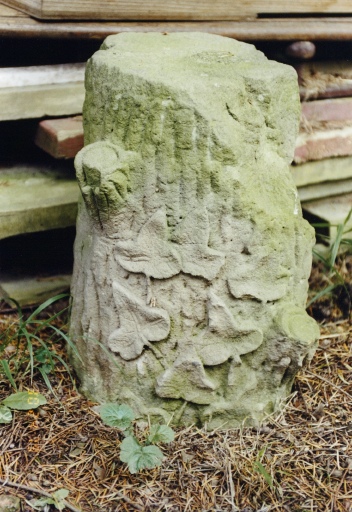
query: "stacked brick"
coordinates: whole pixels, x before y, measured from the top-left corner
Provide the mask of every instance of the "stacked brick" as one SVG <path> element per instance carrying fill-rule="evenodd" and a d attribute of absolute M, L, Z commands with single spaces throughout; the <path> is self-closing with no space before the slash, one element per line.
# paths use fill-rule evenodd
<path fill-rule="evenodd" d="M 302 114 L 300 132 L 297 141 L 292 170 L 304 211 L 308 217 L 320 222 L 328 222 L 331 226 L 343 222 L 352 207 L 352 65 L 349 61 L 334 62 L 304 62 L 296 66 L 299 82 L 302 105 Z"/>

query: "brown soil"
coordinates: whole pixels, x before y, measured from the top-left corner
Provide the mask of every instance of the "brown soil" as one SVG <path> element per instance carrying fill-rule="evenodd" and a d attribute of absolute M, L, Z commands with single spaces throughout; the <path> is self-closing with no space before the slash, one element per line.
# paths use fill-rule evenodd
<path fill-rule="evenodd" d="M 352 330 L 350 320 L 350 274 L 352 257 L 340 261 L 340 270 L 346 284 L 312 305 L 309 310 L 321 324 L 321 335 L 319 347 L 309 368 L 302 370 L 296 379 L 294 389 L 281 414 L 267 419 L 260 428 L 208 432 L 194 427 L 178 429 L 175 441 L 164 448 L 165 460 L 160 468 L 130 475 L 125 464 L 119 462 L 119 447 L 122 437 L 116 429 L 105 427 L 92 409 L 93 403 L 85 399 L 76 391 L 68 373 L 61 364 L 56 364 L 55 373 L 48 376 L 57 398 L 50 392 L 36 371 L 32 382 L 23 364 L 16 380 L 19 390 L 34 389 L 46 395 L 48 403 L 37 411 L 15 411 L 13 424 L 0 425 L 0 496 L 11 494 L 21 498 L 22 512 L 34 510 L 25 501 L 50 494 L 62 487 L 69 490 L 65 511 L 104 512 L 141 510 L 148 512 L 223 512 L 227 511 L 256 512 L 283 511 L 352 512 Z M 311 297 L 335 278 L 329 277 L 320 265 L 315 265 L 312 274 Z M 0 329 L 7 330 L 16 320 L 16 314 L 0 314 Z M 7 379 L 0 375 L 0 401 L 13 391 Z M 57 342 L 56 351 L 66 359 L 63 345 Z M 58 327 L 65 329 L 63 316 L 56 321 Z M 41 332 L 44 341 L 49 332 Z"/>

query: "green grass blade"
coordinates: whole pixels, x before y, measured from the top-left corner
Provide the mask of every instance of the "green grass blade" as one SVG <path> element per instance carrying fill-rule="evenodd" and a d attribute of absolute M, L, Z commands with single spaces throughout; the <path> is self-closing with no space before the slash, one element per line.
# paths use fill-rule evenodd
<path fill-rule="evenodd" d="M 344 225 L 343 224 L 339 224 L 337 230 L 336 238 L 335 239 L 331 248 L 331 250 L 329 260 L 329 267 L 332 269 L 334 267 L 337 255 L 340 248 L 341 242 L 341 240 L 343 236 Z"/>
<path fill-rule="evenodd" d="M 71 379 L 72 383 L 74 386 L 76 388 L 72 374 L 67 364 L 58 354 L 54 354 L 54 356 L 64 367 L 68 373 Z"/>
<path fill-rule="evenodd" d="M 5 375 L 15 390 L 16 392 L 17 390 L 17 386 L 14 379 L 7 360 L 2 360 L 0 361 Z"/>
<path fill-rule="evenodd" d="M 66 293 L 62 294 L 60 294 L 49 299 L 36 308 L 34 312 L 29 316 L 26 322 L 27 323 L 31 322 L 35 317 L 39 315 L 42 311 L 55 302 L 61 299 L 62 298 L 70 296 Z"/>
<path fill-rule="evenodd" d="M 313 249 L 313 255 L 318 259 L 323 262 L 326 267 L 329 267 L 329 262 L 327 258 L 326 258 L 318 252 L 317 251 Z"/>
<path fill-rule="evenodd" d="M 337 285 L 335 284 L 331 284 L 333 285 L 330 285 L 319 292 L 309 301 L 306 307 L 307 308 L 313 303 L 320 298 L 325 295 L 330 293 Z"/>
<path fill-rule="evenodd" d="M 273 480 L 271 476 L 267 471 L 263 465 L 259 460 L 258 460 L 254 462 L 254 470 L 260 473 L 263 477 L 268 485 L 269 485 L 270 489 L 273 489 Z"/>
<path fill-rule="evenodd" d="M 343 226 L 346 226 L 350 220 L 352 215 L 352 208 L 351 208 L 348 214 L 345 219 L 343 224 L 345 225 Z"/>
<path fill-rule="evenodd" d="M 45 383 L 48 388 L 53 394 L 57 401 L 58 400 L 59 402 L 59 399 L 55 392 L 54 391 L 51 384 L 47 374 L 46 373 L 43 369 L 42 367 L 38 367 L 38 369 Z"/>

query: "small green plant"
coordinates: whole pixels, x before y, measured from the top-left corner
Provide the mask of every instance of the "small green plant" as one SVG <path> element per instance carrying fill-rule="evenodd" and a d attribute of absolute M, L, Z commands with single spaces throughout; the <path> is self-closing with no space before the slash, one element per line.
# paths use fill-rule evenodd
<path fill-rule="evenodd" d="M 37 408 L 47 403 L 46 398 L 41 394 L 30 390 L 28 391 L 14 393 L 9 396 L 1 402 L 4 405 L 0 405 L 0 424 L 6 424 L 12 422 L 12 413 L 11 409 L 16 410 L 29 410 Z"/>
<path fill-rule="evenodd" d="M 62 488 L 52 493 L 51 497 L 44 497 L 37 499 L 30 500 L 28 503 L 36 510 L 40 510 L 45 509 L 48 505 L 52 505 L 58 510 L 63 510 L 66 506 L 65 498 L 68 496 L 69 492 L 66 488 Z"/>
<path fill-rule="evenodd" d="M 69 338 L 62 330 L 55 326 L 54 321 L 65 312 L 67 308 L 44 319 L 41 316 L 44 310 L 60 299 L 67 297 L 67 294 L 60 294 L 46 301 L 35 309 L 27 318 L 16 300 L 10 299 L 17 306 L 18 318 L 15 323 L 0 335 L 0 369 L 17 392 L 17 387 L 16 380 L 19 373 L 23 376 L 29 372 L 32 383 L 34 371 L 37 370 L 41 375 L 48 388 L 54 393 L 48 375 L 54 371 L 55 367 L 55 362 L 58 361 L 63 365 L 73 381 L 69 368 L 55 348 L 55 344 L 62 339 L 73 350 L 79 359 L 80 357 L 74 345 Z M 6 359 L 2 357 L 8 347 L 13 348 L 13 353 Z M 23 343 L 25 347 L 23 350 Z"/>
<path fill-rule="evenodd" d="M 323 242 L 327 242 L 329 246 L 327 250 L 324 254 L 316 250 L 313 250 L 313 256 L 323 263 L 325 268 L 328 273 L 327 279 L 329 283 L 325 288 L 316 293 L 312 299 L 308 302 L 307 307 L 309 306 L 322 297 L 333 292 L 338 288 L 344 288 L 348 296 L 349 296 L 349 292 L 346 286 L 345 280 L 336 267 L 337 257 L 342 252 L 350 252 L 352 249 L 352 239 L 348 236 L 352 231 L 352 227 L 348 227 L 352 216 L 352 207 L 348 214 L 342 223 L 335 225 L 327 223 L 313 224 L 314 228 L 325 227 L 336 227 L 336 235 L 334 240 L 332 241 L 326 235 L 318 235 Z M 349 297 L 349 302 L 351 303 L 351 297 Z"/>
<path fill-rule="evenodd" d="M 254 471 L 255 471 L 261 474 L 266 482 L 272 491 L 274 489 L 273 480 L 271 476 L 266 469 L 262 463 L 263 458 L 265 454 L 266 448 L 267 447 L 263 447 L 258 453 L 256 459 L 254 463 Z"/>
<path fill-rule="evenodd" d="M 107 425 L 120 429 L 125 437 L 121 444 L 120 460 L 128 465 L 129 471 L 133 474 L 138 472 L 143 469 L 152 469 L 161 465 L 164 458 L 163 451 L 156 445 L 159 443 L 171 443 L 174 439 L 174 431 L 168 425 L 151 424 L 149 434 L 144 442 L 140 442 L 134 434 L 133 425 L 133 421 L 135 417 L 133 410 L 128 405 L 120 405 L 112 403 L 108 403 L 99 407 L 99 412 L 103 422 Z"/>

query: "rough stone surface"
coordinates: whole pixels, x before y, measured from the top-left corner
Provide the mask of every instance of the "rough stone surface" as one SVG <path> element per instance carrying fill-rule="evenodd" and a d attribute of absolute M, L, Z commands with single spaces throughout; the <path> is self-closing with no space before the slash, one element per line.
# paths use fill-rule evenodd
<path fill-rule="evenodd" d="M 77 226 L 71 332 L 81 358 L 71 355 L 85 393 L 101 402 L 116 401 L 130 404 L 140 417 L 162 418 L 176 424 L 207 423 L 209 427 L 238 425 L 244 421 L 254 424 L 277 408 L 290 391 L 295 373 L 313 354 L 318 333 L 317 325 L 305 312 L 307 280 L 310 271 L 313 230 L 303 219 L 289 167 L 293 154 L 300 113 L 297 79 L 292 68 L 269 61 L 252 46 L 225 38 L 203 34 L 126 34 L 109 37 L 87 65 L 84 117 L 85 145 L 76 158 L 76 170 L 82 193 Z"/>

